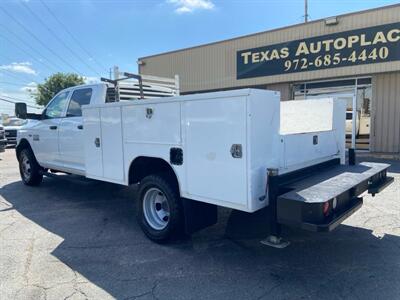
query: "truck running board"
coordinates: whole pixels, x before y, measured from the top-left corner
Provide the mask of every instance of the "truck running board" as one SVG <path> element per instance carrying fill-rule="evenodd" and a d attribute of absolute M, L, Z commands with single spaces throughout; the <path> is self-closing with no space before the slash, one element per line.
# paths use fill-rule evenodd
<path fill-rule="evenodd" d="M 47 177 L 59 179 L 64 180 L 71 182 L 78 183 L 76 182 L 82 183 L 86 183 L 94 181 L 95 180 L 79 175 L 75 175 L 68 173 L 60 171 L 53 170 L 52 172 L 46 171 L 40 171 L 40 174 Z"/>
<path fill-rule="evenodd" d="M 279 187 L 280 194 L 277 198 L 277 222 L 280 224 L 292 225 L 306 230 L 315 231 L 331 231 L 349 216 L 361 207 L 363 198 L 357 197 L 366 191 L 374 195 L 379 192 L 393 181 L 393 177 L 387 177 L 388 164 L 378 163 L 364 162 L 357 165 L 331 165 L 325 168 L 313 171 L 309 176 L 287 183 L 281 183 Z"/>

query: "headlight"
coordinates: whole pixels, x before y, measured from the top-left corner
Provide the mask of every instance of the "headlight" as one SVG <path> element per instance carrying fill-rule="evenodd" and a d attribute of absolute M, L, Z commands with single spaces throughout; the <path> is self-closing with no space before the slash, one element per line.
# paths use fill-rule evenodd
<path fill-rule="evenodd" d="M 19 120 L 15 122 L 15 126 L 22 126 L 26 124 L 27 122 L 27 120 L 21 120 L 23 119 Z"/>

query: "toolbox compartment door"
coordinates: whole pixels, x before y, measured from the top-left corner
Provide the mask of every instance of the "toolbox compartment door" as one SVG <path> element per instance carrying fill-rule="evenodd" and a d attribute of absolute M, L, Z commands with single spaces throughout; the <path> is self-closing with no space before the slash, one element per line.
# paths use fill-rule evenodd
<path fill-rule="evenodd" d="M 186 149 L 185 164 L 187 175 L 187 190 L 190 197 L 194 199 L 201 199 L 205 202 L 241 209 L 247 209 L 247 181 L 246 172 L 247 168 L 246 159 L 246 97 L 241 97 L 224 98 L 196 101 L 188 101 L 184 104 L 183 109 L 186 120 L 185 129 Z M 241 157 L 234 157 L 232 150 L 235 144 Z"/>
<path fill-rule="evenodd" d="M 124 180 L 123 152 L 122 141 L 121 116 L 121 111 L 120 107 L 114 106 L 108 107 L 87 107 L 83 109 L 84 131 L 84 140 L 85 162 L 86 177 L 94 179 L 123 184 Z"/>
<path fill-rule="evenodd" d="M 87 177 L 103 177 L 102 149 L 100 146 L 95 143 L 96 139 L 100 139 L 101 135 L 100 112 L 100 108 L 87 108 L 89 107 L 83 109 L 84 129 L 84 140 L 85 162 L 85 171 Z"/>

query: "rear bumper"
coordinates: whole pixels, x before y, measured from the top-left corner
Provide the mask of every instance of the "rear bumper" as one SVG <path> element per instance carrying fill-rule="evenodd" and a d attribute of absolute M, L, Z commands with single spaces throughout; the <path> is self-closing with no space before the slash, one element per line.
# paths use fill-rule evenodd
<path fill-rule="evenodd" d="M 340 213 L 335 213 L 327 219 L 326 223 L 320 224 L 315 224 L 304 222 L 301 224 L 301 228 L 305 230 L 317 232 L 329 232 L 333 230 L 354 213 L 361 207 L 363 203 L 363 199 L 360 197 L 355 197 L 349 201 L 349 206 L 344 210 Z M 368 193 L 373 194 L 373 195 L 380 192 L 388 186 L 394 181 L 394 177 L 386 177 L 382 181 L 374 184 L 371 184 L 368 189 Z"/>
<path fill-rule="evenodd" d="M 394 179 L 395 178 L 386 176 L 384 179 L 379 182 L 370 185 L 368 189 L 368 193 L 372 194 L 372 196 L 375 196 L 375 194 L 380 192 L 383 190 L 392 183 L 394 182 Z"/>
<path fill-rule="evenodd" d="M 390 165 L 369 163 L 364 163 L 360 165 L 345 167 L 331 165 L 327 171 L 320 170 L 311 175 L 299 180 L 281 185 L 279 189 L 289 191 L 278 196 L 277 201 L 277 219 L 278 223 L 301 228 L 305 230 L 317 232 L 328 232 L 333 230 L 362 206 L 363 200 L 358 196 L 367 191 L 373 195 L 380 192 L 393 182 L 393 178 L 387 176 L 387 169 Z"/>
<path fill-rule="evenodd" d="M 363 203 L 363 199 L 357 197 L 352 200 L 350 205 L 347 210 L 341 213 L 335 214 L 333 215 L 331 220 L 326 223 L 320 224 L 314 224 L 305 222 L 301 223 L 301 228 L 308 231 L 319 232 L 329 232 L 333 230 L 338 226 L 346 219 L 349 217 L 359 209 L 360 209 Z"/>

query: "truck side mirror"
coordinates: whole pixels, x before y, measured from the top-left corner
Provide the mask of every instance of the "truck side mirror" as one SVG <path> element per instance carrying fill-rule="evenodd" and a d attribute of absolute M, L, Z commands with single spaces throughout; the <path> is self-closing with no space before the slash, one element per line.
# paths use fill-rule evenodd
<path fill-rule="evenodd" d="M 27 107 L 26 103 L 18 102 L 19 103 L 15 103 L 15 113 L 16 117 L 20 118 L 21 119 L 26 119 L 27 117 Z"/>

